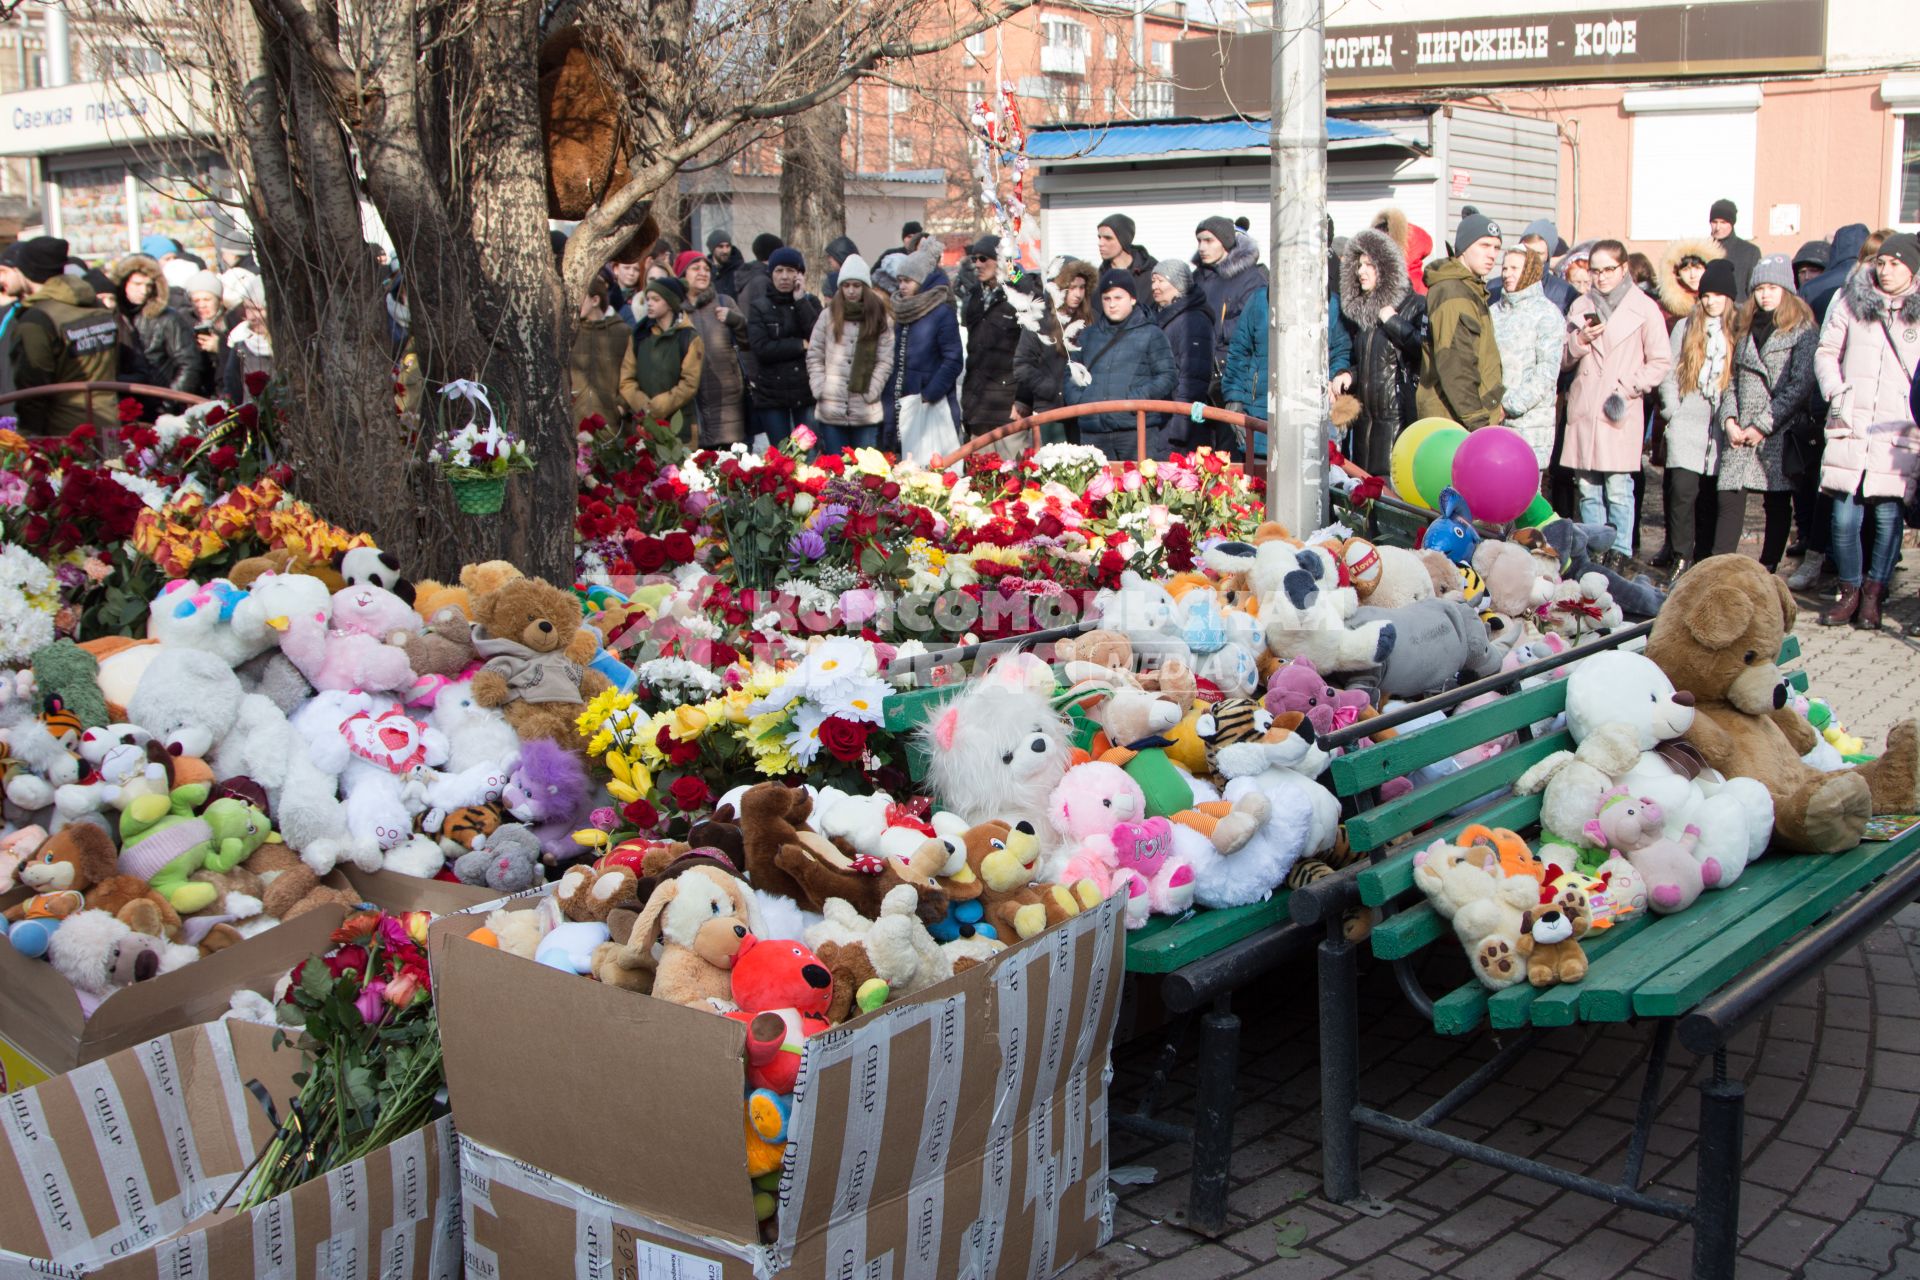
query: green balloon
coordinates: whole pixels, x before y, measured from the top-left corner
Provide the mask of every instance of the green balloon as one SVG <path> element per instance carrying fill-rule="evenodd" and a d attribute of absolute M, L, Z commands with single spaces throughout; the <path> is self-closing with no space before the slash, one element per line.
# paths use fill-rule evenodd
<path fill-rule="evenodd" d="M 1428 509 L 1438 509 L 1442 491 L 1452 483 L 1452 466 L 1455 453 L 1468 436 L 1466 429 L 1457 426 L 1433 432 L 1419 447 L 1415 454 L 1413 465 L 1414 486 Z"/>
<path fill-rule="evenodd" d="M 1537 494 L 1515 523 L 1517 528 L 1539 527 L 1554 517 L 1553 508 L 1544 494 Z"/>

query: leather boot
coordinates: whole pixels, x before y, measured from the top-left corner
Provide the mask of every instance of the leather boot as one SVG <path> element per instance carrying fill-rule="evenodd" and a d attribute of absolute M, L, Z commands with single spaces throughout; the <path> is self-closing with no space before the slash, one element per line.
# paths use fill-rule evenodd
<path fill-rule="evenodd" d="M 1886 584 L 1869 579 L 1864 584 L 1857 616 L 1854 623 L 1856 628 L 1875 631 L 1880 629 L 1882 619 L 1881 606 Z"/>
<path fill-rule="evenodd" d="M 1842 584 L 1838 600 L 1820 615 L 1819 621 L 1822 626 L 1843 626 L 1852 623 L 1860 607 L 1862 591 L 1859 585 Z"/>

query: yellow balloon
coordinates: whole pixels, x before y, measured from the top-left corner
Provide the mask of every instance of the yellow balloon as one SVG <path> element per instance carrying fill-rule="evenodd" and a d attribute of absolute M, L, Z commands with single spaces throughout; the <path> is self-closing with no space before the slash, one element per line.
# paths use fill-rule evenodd
<path fill-rule="evenodd" d="M 1391 452 L 1389 481 L 1396 494 L 1405 502 L 1420 507 L 1431 507 L 1420 495 L 1414 481 L 1413 462 L 1420 445 L 1436 432 L 1451 427 L 1458 429 L 1458 424 L 1442 417 L 1429 417 L 1417 421 L 1405 429 L 1395 441 Z"/>

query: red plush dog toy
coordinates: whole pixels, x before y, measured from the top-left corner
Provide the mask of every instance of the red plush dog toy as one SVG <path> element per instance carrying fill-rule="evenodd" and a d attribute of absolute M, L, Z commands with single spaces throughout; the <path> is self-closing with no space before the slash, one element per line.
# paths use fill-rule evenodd
<path fill-rule="evenodd" d="M 747 1087 L 764 1088 L 780 1094 L 791 1093 L 797 1076 L 804 1038 L 830 1026 L 826 1015 L 832 996 L 832 974 L 811 949 L 791 940 L 752 940 L 735 958 L 731 976 L 732 995 L 739 1011 L 726 1015 L 747 1025 Z"/>

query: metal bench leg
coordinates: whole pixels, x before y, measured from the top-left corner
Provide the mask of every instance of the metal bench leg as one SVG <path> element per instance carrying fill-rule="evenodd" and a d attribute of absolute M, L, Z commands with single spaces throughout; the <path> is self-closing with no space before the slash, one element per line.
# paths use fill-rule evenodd
<path fill-rule="evenodd" d="M 1192 1166 L 1188 1227 L 1203 1234 L 1217 1234 L 1225 1228 L 1227 1207 L 1241 1024 L 1230 1008 L 1229 998 L 1223 994 L 1201 1020 L 1196 1105 L 1192 1142 Z"/>
<path fill-rule="evenodd" d="M 1744 1114 L 1744 1084 L 1726 1079 L 1724 1048 L 1715 1049 L 1713 1079 L 1701 1087 L 1693 1273 L 1695 1280 L 1734 1280 L 1738 1242 L 1739 1199 L 1742 1174 Z"/>
<path fill-rule="evenodd" d="M 1329 921 L 1329 937 L 1319 944 L 1319 1023 L 1322 1072 L 1323 1194 L 1333 1203 L 1346 1203 L 1359 1197 L 1359 1131 L 1353 1115 L 1357 1101 L 1358 1069 L 1357 954 L 1355 945 L 1343 936 L 1339 918 Z"/>

